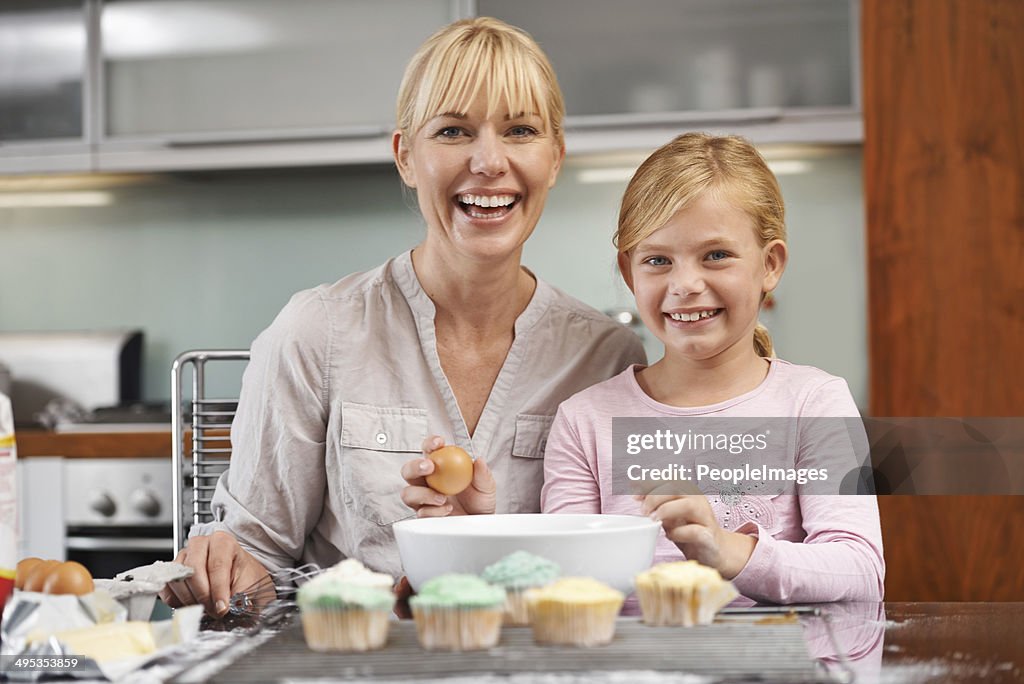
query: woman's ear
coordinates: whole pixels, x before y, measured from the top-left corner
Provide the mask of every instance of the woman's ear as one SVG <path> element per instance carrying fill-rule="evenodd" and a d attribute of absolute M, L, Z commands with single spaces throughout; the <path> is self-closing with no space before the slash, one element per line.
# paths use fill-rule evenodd
<path fill-rule="evenodd" d="M 773 291 L 777 286 L 784 272 L 788 259 L 788 249 L 785 243 L 781 240 L 775 239 L 766 244 L 763 251 L 764 255 L 765 275 L 763 280 L 762 291 L 767 293 Z"/>
<path fill-rule="evenodd" d="M 631 270 L 631 264 L 628 253 L 624 252 L 619 252 L 617 256 L 617 261 L 620 272 L 626 285 L 631 292 L 635 294 Z"/>
<path fill-rule="evenodd" d="M 408 187 L 416 189 L 415 176 L 409 160 L 410 151 L 404 135 L 401 130 L 394 130 L 392 138 L 392 148 L 396 166 L 403 181 Z"/>
<path fill-rule="evenodd" d="M 548 189 L 552 188 L 555 184 L 562 165 L 565 159 L 566 149 L 564 143 L 558 147 L 556 160 L 549 179 Z"/>

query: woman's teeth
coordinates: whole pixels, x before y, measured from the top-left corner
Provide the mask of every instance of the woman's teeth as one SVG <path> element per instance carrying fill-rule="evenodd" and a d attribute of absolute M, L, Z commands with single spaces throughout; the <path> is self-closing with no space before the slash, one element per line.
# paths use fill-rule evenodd
<path fill-rule="evenodd" d="M 491 196 L 467 194 L 461 194 L 456 198 L 463 211 L 472 218 L 493 218 L 502 216 L 510 211 L 519 197 L 515 195 L 495 195 Z"/>
<path fill-rule="evenodd" d="M 686 322 L 691 322 L 716 316 L 723 309 L 712 309 L 698 312 L 686 313 L 672 313 L 668 315 L 674 320 Z"/>
<path fill-rule="evenodd" d="M 515 200 L 515 195 L 504 195 L 488 196 L 480 195 L 464 194 L 458 196 L 458 200 L 463 204 L 474 205 L 481 207 L 499 207 L 511 205 Z"/>

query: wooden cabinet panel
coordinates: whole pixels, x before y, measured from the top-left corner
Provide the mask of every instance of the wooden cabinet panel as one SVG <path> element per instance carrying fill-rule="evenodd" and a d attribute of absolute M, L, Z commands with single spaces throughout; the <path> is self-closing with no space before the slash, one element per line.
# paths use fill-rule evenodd
<path fill-rule="evenodd" d="M 1024 333 L 1024 40 L 1024 4 L 1016 0 L 863 0 L 862 35 L 865 134 L 864 163 L 868 246 L 870 410 L 874 416 L 1024 416 L 1024 355 L 1019 352 Z M 1024 548 L 1015 542 L 1024 534 L 1024 496 L 1006 497 L 883 497 L 880 503 L 888 564 L 887 600 L 1024 600 Z"/>

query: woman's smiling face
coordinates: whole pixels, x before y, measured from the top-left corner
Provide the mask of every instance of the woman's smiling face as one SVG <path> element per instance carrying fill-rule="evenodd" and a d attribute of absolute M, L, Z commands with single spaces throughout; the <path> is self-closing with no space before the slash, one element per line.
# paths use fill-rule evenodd
<path fill-rule="evenodd" d="M 412 136 L 395 135 L 394 148 L 399 170 L 406 184 L 416 189 L 419 207 L 428 227 L 427 243 L 469 258 L 481 260 L 499 259 L 517 255 L 539 220 L 549 190 L 554 184 L 564 156 L 564 148 L 559 145 L 541 116 L 528 112 L 511 113 L 503 106 L 488 114 L 486 94 L 480 94 L 466 112 L 444 112 L 430 119 Z"/>
<path fill-rule="evenodd" d="M 666 355 L 698 362 L 715 362 L 738 355 L 753 352 L 753 331 L 757 321 L 762 294 L 775 288 L 785 265 L 785 247 L 779 240 L 760 246 L 753 220 L 743 211 L 720 199 L 716 193 L 705 192 L 689 206 L 678 212 L 661 228 L 642 241 L 629 254 L 620 254 L 620 267 L 636 298 L 639 313 L 646 326 L 665 344 Z"/>

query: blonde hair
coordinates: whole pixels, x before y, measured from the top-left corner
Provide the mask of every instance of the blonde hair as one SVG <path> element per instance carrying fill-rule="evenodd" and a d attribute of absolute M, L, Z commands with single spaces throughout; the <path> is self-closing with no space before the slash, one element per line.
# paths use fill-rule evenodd
<path fill-rule="evenodd" d="M 714 192 L 748 214 L 754 223 L 760 246 L 774 240 L 786 240 L 784 205 L 778 182 L 763 158 L 749 141 L 739 136 L 712 136 L 700 133 L 688 133 L 679 136 L 657 150 L 641 164 L 630 181 L 623 196 L 614 243 L 620 253 L 627 253 L 663 226 L 678 212 L 690 205 L 706 192 Z M 773 344 L 766 328 L 759 321 L 755 327 L 753 343 L 758 356 L 774 357 Z"/>
<path fill-rule="evenodd" d="M 457 21 L 438 31 L 423 44 L 408 64 L 398 93 L 396 117 L 398 128 L 407 136 L 416 132 L 430 119 L 444 112 L 465 112 L 481 90 L 488 95 L 488 117 L 505 102 L 513 115 L 521 112 L 538 114 L 546 123 L 556 144 L 561 147 L 563 143 L 564 100 L 551 64 L 537 43 L 524 31 L 491 17 L 480 17 Z"/>

